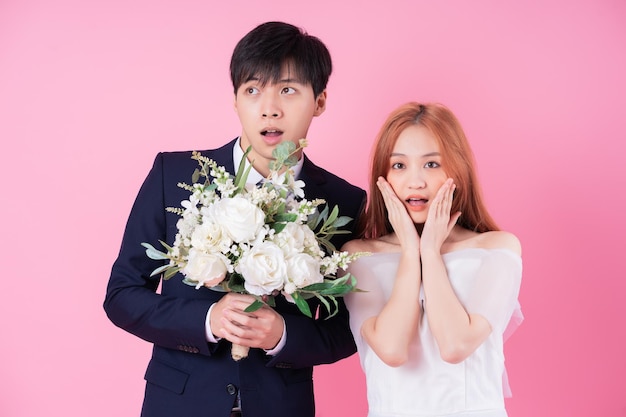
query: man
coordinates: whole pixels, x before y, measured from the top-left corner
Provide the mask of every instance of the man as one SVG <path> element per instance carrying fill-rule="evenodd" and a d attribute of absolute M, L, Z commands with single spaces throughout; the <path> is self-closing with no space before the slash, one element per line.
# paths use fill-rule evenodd
<path fill-rule="evenodd" d="M 154 344 L 153 354 L 145 376 L 147 382 L 142 417 L 177 416 L 311 417 L 315 414 L 312 375 L 314 365 L 334 362 L 353 354 L 356 349 L 349 327 L 347 310 L 341 299 L 338 314 L 327 320 L 307 318 L 292 304 L 278 296 L 276 308 L 264 307 L 252 313 L 242 311 L 253 301 L 250 295 L 226 293 L 185 285 L 179 275 L 162 282 L 161 294 L 155 293 L 160 279 L 149 275 L 159 264 L 147 257 L 141 243 L 174 242 L 178 215 L 166 212 L 165 207 L 177 207 L 189 194 L 176 183 L 189 180 L 198 163 L 190 158 L 191 152 L 172 152 L 158 154 L 153 166 L 139 192 L 129 217 L 119 255 L 113 266 L 104 305 L 107 314 L 114 324 Z M 268 174 L 272 151 L 278 143 L 305 138 L 312 120 L 324 112 L 326 104 L 326 85 L 332 69 L 330 54 L 321 41 L 286 23 L 270 22 L 260 25 L 247 34 L 236 46 L 231 61 L 231 76 L 235 94 L 234 105 L 241 123 L 241 135 L 218 149 L 201 152 L 234 174 L 247 148 L 253 147 L 247 158 L 253 168 L 248 179 L 254 183 Z M 341 214 L 353 218 L 352 229 L 364 206 L 365 192 L 314 164 L 302 152 L 295 168 L 296 176 L 305 182 L 306 199 L 324 198 L 331 208 L 338 204 Z M 250 347 L 249 356 L 239 361 L 231 359 L 230 350 L 233 343 Z M 351 235 L 337 235 L 333 243 L 339 248 Z"/>

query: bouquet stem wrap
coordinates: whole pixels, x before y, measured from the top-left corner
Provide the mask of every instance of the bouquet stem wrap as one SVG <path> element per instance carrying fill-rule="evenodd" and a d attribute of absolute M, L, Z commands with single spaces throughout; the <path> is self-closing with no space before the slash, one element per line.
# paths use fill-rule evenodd
<path fill-rule="evenodd" d="M 248 356 L 249 348 L 249 347 L 233 343 L 232 345 L 231 352 L 231 356 L 233 360 L 238 361 Z"/>

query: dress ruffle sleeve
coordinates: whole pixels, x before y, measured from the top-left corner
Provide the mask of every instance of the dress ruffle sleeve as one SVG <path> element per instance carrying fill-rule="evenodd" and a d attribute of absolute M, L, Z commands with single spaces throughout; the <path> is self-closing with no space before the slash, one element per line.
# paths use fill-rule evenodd
<path fill-rule="evenodd" d="M 489 250 L 483 257 L 468 297 L 465 301 L 465 306 L 468 313 L 480 314 L 488 320 L 492 327 L 492 331 L 502 334 L 503 342 L 507 340 L 521 324 L 524 318 L 518 298 L 521 284 L 522 270 L 522 261 L 519 256 L 508 250 Z M 511 397 L 512 393 L 508 381 L 508 377 L 505 369 L 503 375 L 503 392 L 505 397 Z"/>
<path fill-rule="evenodd" d="M 522 262 L 519 256 L 508 250 L 490 250 L 485 252 L 472 283 L 472 287 L 464 301 L 465 307 L 468 313 L 479 314 L 486 318 L 489 322 L 493 331 L 503 334 L 504 339 L 508 338 L 520 324 L 523 319 L 518 298 L 521 284 L 522 270 Z"/>

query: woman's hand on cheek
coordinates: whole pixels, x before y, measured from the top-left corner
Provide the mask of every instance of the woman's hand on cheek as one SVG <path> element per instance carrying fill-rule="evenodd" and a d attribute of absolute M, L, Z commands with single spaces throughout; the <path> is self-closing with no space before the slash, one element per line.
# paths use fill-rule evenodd
<path fill-rule="evenodd" d="M 382 177 L 378 177 L 377 185 L 382 195 L 388 214 L 388 218 L 403 249 L 419 249 L 419 236 L 416 231 L 415 226 L 404 205 L 397 196 L 389 183 Z"/>
<path fill-rule="evenodd" d="M 435 197 L 430 204 L 427 219 L 425 223 L 421 238 L 421 246 L 422 250 L 429 249 L 440 251 L 443 244 L 449 235 L 461 213 L 458 212 L 451 216 L 450 212 L 452 205 L 454 191 L 456 187 L 451 178 L 448 178 L 438 191 Z"/>

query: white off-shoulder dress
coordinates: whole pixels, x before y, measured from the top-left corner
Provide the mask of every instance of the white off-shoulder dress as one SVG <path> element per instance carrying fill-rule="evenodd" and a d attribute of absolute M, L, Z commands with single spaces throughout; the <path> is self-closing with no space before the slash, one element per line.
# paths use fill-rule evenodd
<path fill-rule="evenodd" d="M 444 254 L 443 258 L 452 287 L 468 313 L 479 314 L 488 320 L 492 328 L 491 334 L 477 350 L 461 363 L 451 364 L 442 360 L 423 309 L 418 333 L 411 344 L 408 363 L 396 368 L 386 365 L 362 339 L 360 329 L 366 319 L 378 314 L 391 294 L 401 253 L 377 253 L 357 259 L 347 270 L 356 276 L 359 288 L 368 292 L 351 293 L 345 298 L 350 314 L 350 324 L 358 349 L 361 364 L 366 376 L 369 417 L 420 417 L 424 416 L 505 417 L 504 397 L 510 395 L 506 374 L 503 342 L 523 320 L 518 300 L 522 271 L 522 258 L 510 250 L 470 248 Z M 423 308 L 426 302 L 422 288 L 419 300 Z"/>

